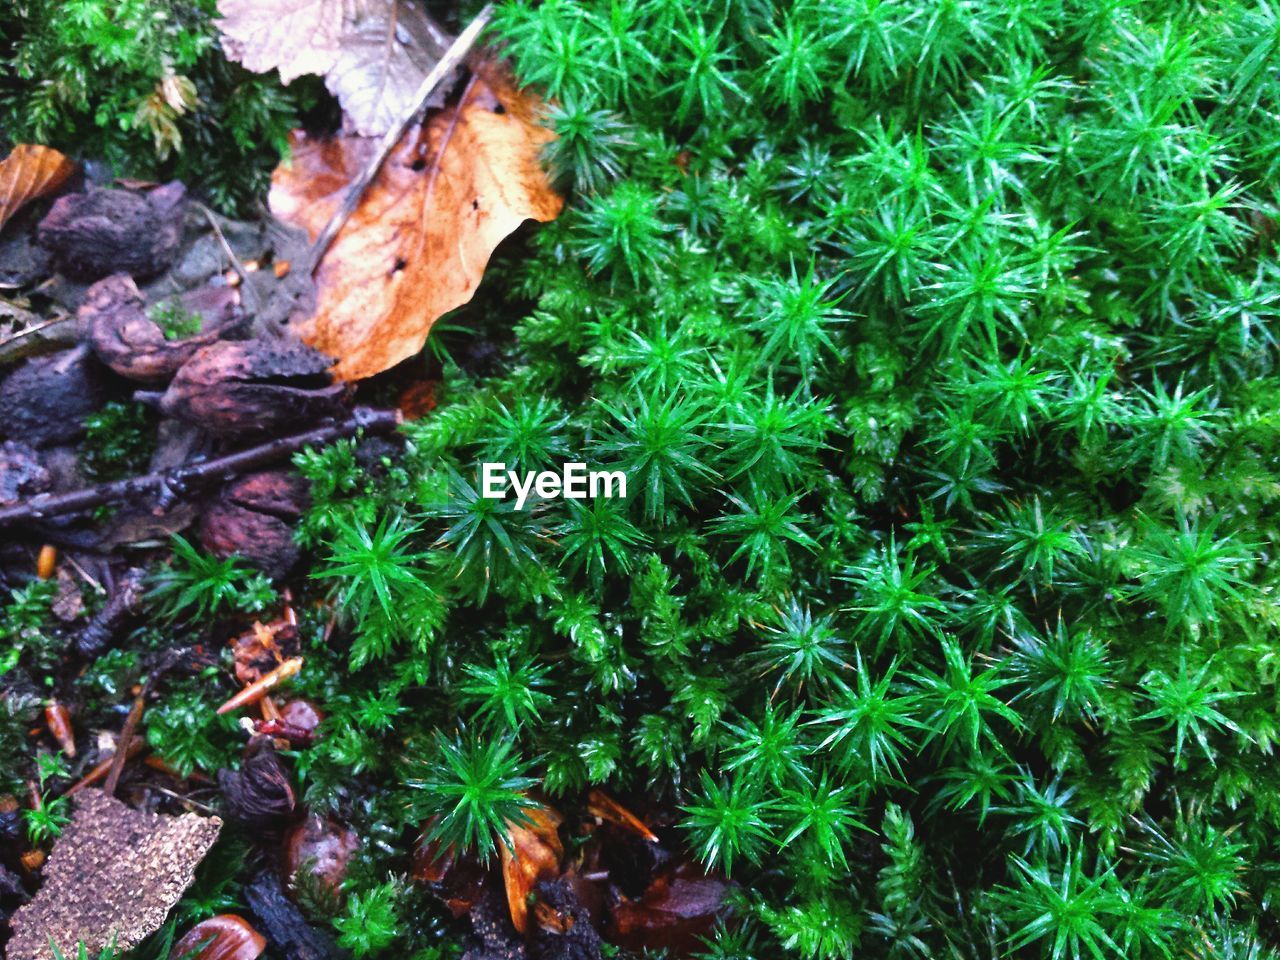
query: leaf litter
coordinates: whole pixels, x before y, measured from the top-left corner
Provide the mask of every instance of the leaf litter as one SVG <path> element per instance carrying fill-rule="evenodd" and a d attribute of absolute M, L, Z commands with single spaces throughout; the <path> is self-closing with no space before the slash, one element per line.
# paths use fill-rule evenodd
<path fill-rule="evenodd" d="M 296 324 L 304 341 L 338 359 L 335 376 L 353 381 L 377 374 L 419 352 L 437 318 L 471 300 L 496 246 L 525 220 L 553 221 L 564 205 L 540 162 L 541 151 L 554 135 L 539 123 L 544 107 L 535 94 L 518 89 L 511 75 L 496 61 L 480 61 L 460 103 L 407 130 L 316 270 L 317 303 L 314 315 Z M 314 240 L 343 201 L 346 189 L 377 150 L 372 138 L 344 135 L 316 139 L 295 133 L 292 161 L 276 170 L 270 195 L 271 211 L 287 223 L 304 228 Z"/>

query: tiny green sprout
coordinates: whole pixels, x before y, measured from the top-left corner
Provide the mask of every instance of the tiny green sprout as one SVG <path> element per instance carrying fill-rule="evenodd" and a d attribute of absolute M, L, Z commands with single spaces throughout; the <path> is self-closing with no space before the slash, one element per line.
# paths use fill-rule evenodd
<path fill-rule="evenodd" d="M 166 340 L 170 341 L 184 339 L 194 336 L 200 332 L 204 319 L 201 314 L 187 309 L 178 298 L 171 298 L 151 306 L 148 311 L 149 318 L 160 327 Z"/>

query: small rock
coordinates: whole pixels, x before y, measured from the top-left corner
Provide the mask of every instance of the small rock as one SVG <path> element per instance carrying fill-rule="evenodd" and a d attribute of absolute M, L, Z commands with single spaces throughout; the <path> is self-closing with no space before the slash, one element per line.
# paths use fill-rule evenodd
<path fill-rule="evenodd" d="M 77 348 L 26 361 L 0 383 L 0 436 L 25 443 L 36 449 L 76 440 L 84 433 L 83 419 L 101 407 L 104 400 L 104 373 L 84 347 Z"/>
<path fill-rule="evenodd" d="M 51 484 L 50 474 L 40 463 L 35 451 L 27 444 L 16 441 L 6 441 L 0 445 L 0 506 L 7 505 L 48 489 Z"/>

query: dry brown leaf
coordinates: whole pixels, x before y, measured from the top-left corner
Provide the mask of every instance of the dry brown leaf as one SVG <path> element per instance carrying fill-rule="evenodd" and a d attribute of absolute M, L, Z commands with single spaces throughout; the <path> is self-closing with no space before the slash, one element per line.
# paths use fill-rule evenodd
<path fill-rule="evenodd" d="M 258 73 L 278 68 L 284 84 L 304 74 L 322 75 L 360 135 L 381 136 L 417 105 L 413 98 L 422 80 L 435 65 L 451 39 L 436 27 L 418 6 L 398 0 L 219 0 L 223 46 L 229 57 Z"/>
<path fill-rule="evenodd" d="M 655 877 L 638 900 L 619 895 L 612 905 L 608 936 L 610 942 L 631 950 L 666 949 L 676 956 L 684 955 L 698 948 L 712 931 L 717 921 L 729 912 L 728 897 L 732 885 L 724 879 L 706 874 L 694 864 L 686 862 Z"/>
<path fill-rule="evenodd" d="M 540 880 L 553 878 L 559 875 L 563 849 L 558 833 L 562 818 L 557 812 L 545 805 L 524 810 L 529 822 L 522 825 L 507 822 L 508 842 L 501 845 L 502 869 L 512 922 L 518 932 L 525 933 L 528 927 L 528 908 L 530 895 Z"/>
<path fill-rule="evenodd" d="M 75 172 L 75 164 L 57 150 L 39 145 L 18 144 L 0 164 L 0 229 L 27 202 L 56 191 Z"/>
<path fill-rule="evenodd" d="M 492 65 L 480 69 L 458 106 L 435 114 L 425 126 L 413 125 L 391 153 L 316 271 L 317 305 L 314 315 L 297 326 L 304 341 L 339 360 L 333 374 L 343 380 L 364 379 L 418 353 L 436 319 L 472 298 L 494 248 L 527 218 L 544 222 L 556 218 L 564 205 L 540 163 L 541 148 L 555 135 L 538 123 L 543 104 L 533 93 L 518 90 L 506 72 Z M 344 191 L 377 149 L 373 139 L 353 137 L 314 139 L 294 134 L 292 162 L 275 170 L 270 197 L 271 210 L 284 221 L 305 228 L 314 240 L 343 199 Z"/>

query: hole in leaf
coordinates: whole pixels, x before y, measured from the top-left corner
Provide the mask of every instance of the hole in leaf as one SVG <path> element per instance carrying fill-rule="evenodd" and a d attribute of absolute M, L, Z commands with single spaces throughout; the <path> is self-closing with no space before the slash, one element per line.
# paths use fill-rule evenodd
<path fill-rule="evenodd" d="M 404 258 L 397 258 L 393 267 L 392 273 L 397 273 L 405 269 L 407 262 Z"/>
<path fill-rule="evenodd" d="M 425 158 L 419 157 L 411 163 L 411 169 L 416 172 L 419 172 L 425 169 L 427 164 Z"/>

